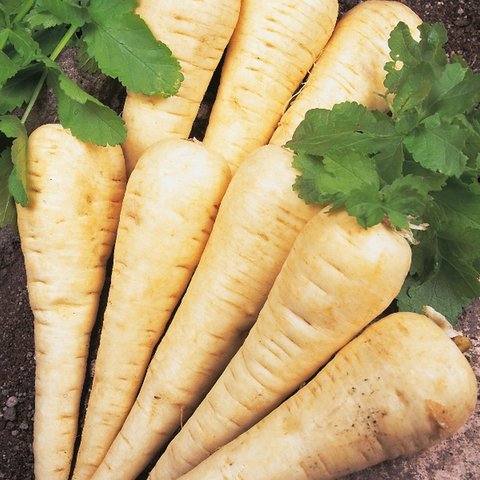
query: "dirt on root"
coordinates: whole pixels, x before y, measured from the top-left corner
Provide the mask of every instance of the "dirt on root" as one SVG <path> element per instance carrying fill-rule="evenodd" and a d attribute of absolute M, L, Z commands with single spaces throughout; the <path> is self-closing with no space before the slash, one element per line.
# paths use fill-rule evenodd
<path fill-rule="evenodd" d="M 34 402 L 34 371 L 35 363 L 33 337 L 33 317 L 29 306 L 24 265 L 18 237 L 10 228 L 2 228 L 0 232 L 0 480 L 33 480 L 33 465 L 32 442 Z M 480 450 L 480 413 L 478 408 L 471 420 L 456 436 L 433 449 L 409 459 L 396 460 L 347 477 L 352 480 L 400 479 L 405 480 L 470 480 L 480 477 L 477 455 Z M 440 21 L 446 25 L 449 34 L 448 53 L 461 55 L 476 71 L 480 70 L 479 46 L 480 42 L 480 2 L 476 0 L 450 0 L 438 1 L 410 0 L 404 2 L 429 23 Z M 115 82 L 98 75 L 80 75 L 75 69 L 73 51 L 68 51 L 62 55 L 62 66 L 71 77 L 78 80 L 84 88 L 117 110 L 121 110 L 124 94 L 123 89 Z M 480 333 L 479 329 L 480 305 L 478 300 L 472 304 L 461 317 L 459 324 L 472 339 L 473 346 L 470 356 L 478 377 L 479 364 Z M 45 91 L 27 126 L 32 129 L 41 124 L 56 121 L 54 98 Z M 192 134 L 197 138 L 202 138 L 210 107 L 214 97 L 214 88 L 210 88 L 199 114 L 199 119 Z M 359 0 L 344 0 L 340 2 L 342 12 L 356 5 Z M 92 371 L 89 367 L 86 380 L 91 383 Z M 93 344 L 98 342 L 98 327 L 94 333 Z"/>

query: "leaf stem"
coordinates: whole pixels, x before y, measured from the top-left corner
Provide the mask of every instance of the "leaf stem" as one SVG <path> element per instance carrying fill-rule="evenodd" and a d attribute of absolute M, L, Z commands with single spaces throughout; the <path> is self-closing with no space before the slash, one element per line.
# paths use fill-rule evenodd
<path fill-rule="evenodd" d="M 48 72 L 47 68 L 45 67 L 44 71 L 37 84 L 33 92 L 29 102 L 23 114 L 21 119 L 21 123 L 24 124 L 32 110 L 35 103 L 45 82 Z"/>
<path fill-rule="evenodd" d="M 34 90 L 27 106 L 22 116 L 21 121 L 24 125 L 32 110 L 35 103 L 41 91 L 47 77 L 49 69 L 45 68 Z M 51 54 L 49 58 L 53 61 L 55 60 L 68 43 L 78 28 L 72 25 L 71 25 L 67 31 L 61 39 L 54 50 Z"/>
<path fill-rule="evenodd" d="M 29 11 L 30 11 L 34 4 L 35 0 L 28 0 L 26 1 L 25 1 L 21 9 L 14 18 L 13 23 L 14 24 L 22 20 Z"/>
<path fill-rule="evenodd" d="M 49 58 L 54 61 L 65 47 L 78 29 L 78 27 L 71 25 L 67 31 L 59 42 L 54 50 L 51 54 Z"/>
<path fill-rule="evenodd" d="M 6 44 L 8 39 L 8 34 L 4 36 L 2 40 L 0 40 L 0 51 L 2 51 Z M 7 28 L 9 28 L 8 26 Z"/>

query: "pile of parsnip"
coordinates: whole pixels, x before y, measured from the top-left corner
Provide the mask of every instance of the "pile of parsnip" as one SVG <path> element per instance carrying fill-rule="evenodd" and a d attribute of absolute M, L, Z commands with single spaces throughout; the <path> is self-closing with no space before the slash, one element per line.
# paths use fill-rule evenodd
<path fill-rule="evenodd" d="M 17 206 L 18 222 L 26 264 L 30 302 L 35 317 L 36 397 L 34 432 L 35 479 L 40 480 L 133 480 L 150 465 L 152 480 L 231 480 L 334 479 L 382 461 L 422 450 L 454 433 L 472 413 L 476 400 L 476 378 L 462 352 L 433 320 L 415 313 L 395 313 L 367 327 L 396 298 L 411 265 L 411 249 L 406 239 L 384 223 L 365 230 L 343 211 L 329 213 L 322 206 L 306 205 L 291 188 L 297 174 L 292 166 L 293 153 L 283 147 L 311 107 L 329 108 L 348 99 L 382 111 L 388 108 L 382 93 L 390 32 L 402 20 L 416 36 L 420 19 L 407 6 L 393 1 L 369 0 L 352 9 L 337 23 L 337 0 L 139 0 L 137 9 L 157 38 L 169 46 L 179 60 L 185 79 L 177 95 L 167 98 L 128 93 L 123 114 L 129 133 L 123 148 L 85 145 L 59 125 L 43 125 L 30 136 L 28 146 L 28 208 Z M 106 263 L 113 251 L 113 272 L 83 430 L 78 431 L 78 416 L 90 339 L 105 278 Z M 228 44 L 219 88 L 203 143 L 187 139 L 204 93 Z M 308 80 L 294 96 L 308 72 Z"/>

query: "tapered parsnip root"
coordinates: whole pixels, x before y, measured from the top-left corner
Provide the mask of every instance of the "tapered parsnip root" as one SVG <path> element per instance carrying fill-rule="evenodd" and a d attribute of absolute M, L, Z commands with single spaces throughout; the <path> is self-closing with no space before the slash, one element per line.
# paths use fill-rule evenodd
<path fill-rule="evenodd" d="M 331 215 L 323 211 L 312 218 L 297 238 L 248 337 L 199 407 L 172 441 L 152 472 L 151 478 L 157 480 L 176 479 L 261 419 L 314 374 L 332 355 L 386 308 L 399 292 L 410 267 L 411 251 L 409 244 L 397 233 L 381 224 L 366 230 L 358 225 L 355 218 L 341 211 Z"/>
<path fill-rule="evenodd" d="M 222 70 L 220 84 L 204 139 L 205 145 L 223 154 L 234 172 L 246 157 L 256 148 L 267 143 L 294 93 L 324 47 L 334 28 L 338 13 L 338 0 L 305 0 L 301 2 L 292 0 L 242 0 L 239 20 L 229 45 Z"/>
<path fill-rule="evenodd" d="M 48 124 L 39 128 L 31 134 L 28 144 L 27 189 L 29 197 L 29 207 L 17 207 L 19 232 L 25 261 L 29 298 L 35 321 L 34 327 L 36 362 L 34 434 L 35 479 L 40 480 L 63 480 L 68 478 L 77 428 L 79 404 L 84 380 L 91 330 L 95 321 L 99 299 L 105 276 L 105 265 L 113 246 L 125 184 L 124 158 L 120 147 L 100 147 L 81 142 L 60 126 Z"/>
<path fill-rule="evenodd" d="M 95 480 L 111 478 L 118 480 L 135 478 L 145 467 L 161 446 L 165 444 L 182 422 L 199 402 L 238 348 L 255 319 L 298 233 L 319 207 L 308 206 L 290 189 L 296 173 L 290 168 L 292 153 L 278 146 L 267 146 L 257 150 L 242 166 L 232 180 L 222 201 L 213 230 L 195 274 L 169 327 L 156 351 L 138 398 L 119 435 L 115 440 L 104 461 L 94 476 Z"/>
<path fill-rule="evenodd" d="M 180 478 L 184 480 L 255 480 L 274 479 L 278 480 L 335 479 L 386 460 L 415 453 L 451 435 L 461 427 L 473 411 L 476 400 L 476 379 L 471 367 L 453 342 L 429 319 L 421 315 L 397 312 L 367 328 L 361 335 L 346 345 L 314 379 L 254 427 L 218 451 L 193 470 Z"/>
<path fill-rule="evenodd" d="M 219 155 L 209 151 L 199 142 L 176 139 L 168 139 L 156 143 L 143 154 L 129 180 L 122 209 L 115 250 L 111 285 L 96 362 L 95 375 L 74 475 L 75 480 L 90 479 L 122 425 L 134 401 L 153 351 L 200 258 L 211 230 L 221 200 L 230 179 L 229 167 Z"/>
<path fill-rule="evenodd" d="M 353 8 L 339 21 L 329 42 L 312 70 L 304 87 L 291 106 L 282 117 L 279 125 L 270 142 L 281 146 L 291 139 L 296 128 L 303 119 L 308 110 L 314 108 L 332 108 L 334 104 L 346 101 L 356 101 L 371 109 L 386 110 L 387 105 L 382 95 L 386 90 L 383 84 L 385 76 L 384 65 L 390 59 L 389 54 L 388 39 L 393 28 L 401 21 L 407 24 L 414 35 L 418 36 L 417 26 L 421 23 L 421 19 L 408 7 L 399 2 L 383 0 L 367 0 Z"/>
<path fill-rule="evenodd" d="M 188 137 L 206 89 L 227 45 L 237 21 L 240 8 L 240 0 L 139 0 L 136 12 L 143 18 L 158 40 L 166 44 L 179 61 L 184 78 L 183 82 L 177 94 L 168 98 L 128 93 L 124 107 L 123 116 L 128 130 L 127 139 L 123 147 L 127 165 L 127 173 L 131 172 L 142 153 L 151 145 L 162 139 L 171 137 L 182 138 Z"/>

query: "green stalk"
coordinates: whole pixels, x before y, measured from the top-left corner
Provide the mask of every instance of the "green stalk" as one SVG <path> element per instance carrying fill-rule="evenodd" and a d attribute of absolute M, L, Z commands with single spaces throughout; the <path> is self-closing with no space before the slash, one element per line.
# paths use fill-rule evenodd
<path fill-rule="evenodd" d="M 20 11 L 18 12 L 13 21 L 14 24 L 22 20 L 32 7 L 35 1 L 36 0 L 28 0 L 24 2 L 22 7 Z"/>
<path fill-rule="evenodd" d="M 35 88 L 28 104 L 23 114 L 21 119 L 21 123 L 24 124 L 32 110 L 35 103 L 45 82 L 48 72 L 47 68 L 45 68 Z"/>
<path fill-rule="evenodd" d="M 2 51 L 5 46 L 8 39 L 8 35 L 6 35 L 0 42 L 0 51 Z"/>
<path fill-rule="evenodd" d="M 44 71 L 38 82 L 27 106 L 22 116 L 21 121 L 24 124 L 32 110 L 35 103 L 41 91 L 47 77 L 48 73 L 48 69 L 46 67 Z M 59 42 L 49 58 L 53 61 L 55 60 L 68 43 L 78 28 L 72 25 L 67 31 Z"/>
<path fill-rule="evenodd" d="M 57 45 L 57 46 L 52 53 L 49 58 L 54 61 L 55 61 L 58 56 L 61 52 L 66 46 L 72 37 L 75 33 L 77 31 L 78 27 L 71 25 L 60 41 Z"/>

